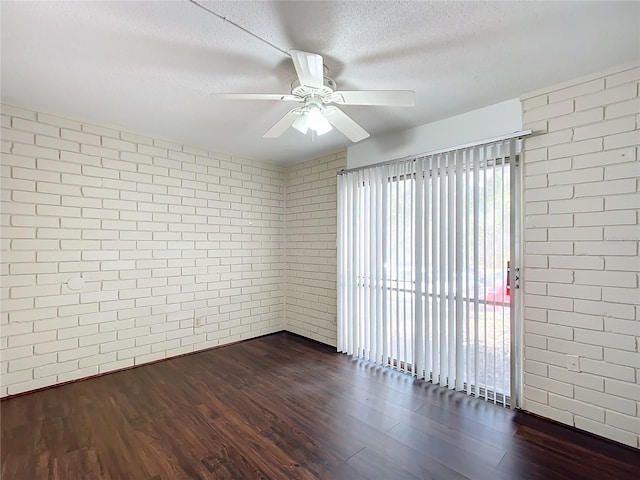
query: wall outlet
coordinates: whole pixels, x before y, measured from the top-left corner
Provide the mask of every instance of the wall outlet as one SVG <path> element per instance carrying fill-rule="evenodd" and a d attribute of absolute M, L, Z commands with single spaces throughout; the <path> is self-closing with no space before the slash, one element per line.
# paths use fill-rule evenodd
<path fill-rule="evenodd" d="M 580 372 L 580 369 L 579 356 L 575 355 L 567 355 L 567 368 L 569 371 Z"/>
<path fill-rule="evenodd" d="M 205 323 L 205 317 L 196 317 L 194 321 L 194 326 L 195 328 L 202 327 Z"/>

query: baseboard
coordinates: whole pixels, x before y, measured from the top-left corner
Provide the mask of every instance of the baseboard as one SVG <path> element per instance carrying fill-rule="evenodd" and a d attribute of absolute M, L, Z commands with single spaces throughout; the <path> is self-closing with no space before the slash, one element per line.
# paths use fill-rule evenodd
<path fill-rule="evenodd" d="M 137 365 L 130 366 L 114 370 L 76 379 L 58 383 L 19 393 L 5 396 L 0 399 L 0 403 L 6 400 L 42 391 L 92 379 L 112 374 L 158 363 L 183 357 L 197 354 L 242 343 L 249 341 L 274 335 L 293 334 L 284 330 L 279 330 L 281 331 L 269 333 L 246 339 L 239 340 L 195 351 L 177 355 L 156 360 Z M 311 341 L 311 339 L 306 339 Z"/>
<path fill-rule="evenodd" d="M 634 461 L 640 465 L 640 449 L 582 429 L 518 408 L 516 408 L 517 415 L 515 421 L 520 424 L 528 426 L 535 426 L 543 422 L 547 425 L 551 424 L 558 431 L 570 432 L 574 438 L 571 438 L 573 442 L 588 448 L 593 448 L 592 441 L 598 441 L 597 448 L 603 453 L 614 456 L 619 457 L 622 449 L 629 457 L 624 456 L 626 461 Z M 606 451 L 602 451 L 603 445 Z M 601 443 L 606 441 L 605 445 Z M 608 447 L 612 450 L 608 451 Z"/>
<path fill-rule="evenodd" d="M 312 343 L 316 345 L 330 350 L 334 353 L 337 353 L 336 347 L 329 344 L 324 343 L 318 340 L 310 338 L 298 333 L 290 331 L 285 329 L 277 333 L 282 333 L 301 339 L 305 340 Z"/>

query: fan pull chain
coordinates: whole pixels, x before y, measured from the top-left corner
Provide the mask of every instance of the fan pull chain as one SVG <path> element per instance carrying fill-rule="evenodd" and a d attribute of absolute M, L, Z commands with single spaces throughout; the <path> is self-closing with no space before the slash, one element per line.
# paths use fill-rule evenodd
<path fill-rule="evenodd" d="M 202 5 L 194 0 L 187 0 L 192 4 L 219 18 L 224 22 L 228 23 L 250 35 L 266 44 L 279 51 L 288 57 L 291 57 L 290 53 L 280 48 L 267 40 L 263 38 L 243 27 L 223 16 L 217 13 Z"/>

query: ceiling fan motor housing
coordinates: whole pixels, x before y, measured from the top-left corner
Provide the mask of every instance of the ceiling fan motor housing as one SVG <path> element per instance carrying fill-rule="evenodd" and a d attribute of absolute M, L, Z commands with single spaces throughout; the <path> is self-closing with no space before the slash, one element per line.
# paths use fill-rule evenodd
<path fill-rule="evenodd" d="M 321 97 L 323 103 L 332 103 L 334 91 L 338 88 L 336 83 L 331 77 L 323 76 L 323 86 L 320 88 L 315 88 L 303 85 L 301 85 L 299 80 L 297 79 L 292 82 L 291 89 L 291 94 L 302 98 L 306 98 L 312 96 L 317 97 Z"/>

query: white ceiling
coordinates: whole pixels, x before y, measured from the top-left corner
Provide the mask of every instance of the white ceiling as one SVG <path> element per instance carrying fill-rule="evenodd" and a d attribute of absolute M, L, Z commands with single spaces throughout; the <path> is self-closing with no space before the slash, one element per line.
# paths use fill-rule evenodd
<path fill-rule="evenodd" d="M 4 100 L 147 133 L 244 157 L 284 162 L 299 161 L 349 145 L 348 140 L 335 130 L 315 140 L 292 129 L 278 139 L 262 139 L 262 135 L 293 106 L 285 102 L 233 101 L 211 98 L 209 92 L 247 92 L 288 93 L 296 72 L 287 56 L 186 1 L 154 2 L 1 2 L 1 90 Z M 416 107 L 342 107 L 345 111 L 373 135 L 413 127 L 512 98 L 546 86 L 640 58 L 640 2 L 403 2 L 341 1 L 319 2 L 200 2 L 285 50 L 293 48 L 322 54 L 339 89 L 410 89 L 416 92 Z"/>

